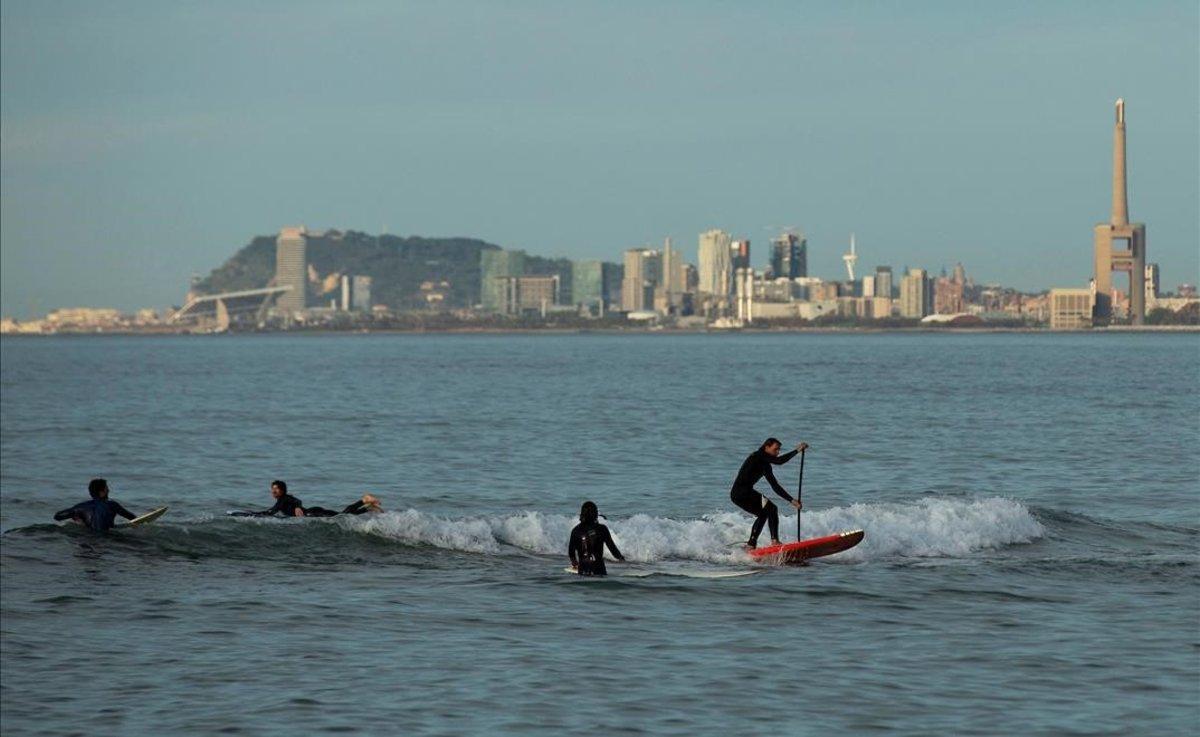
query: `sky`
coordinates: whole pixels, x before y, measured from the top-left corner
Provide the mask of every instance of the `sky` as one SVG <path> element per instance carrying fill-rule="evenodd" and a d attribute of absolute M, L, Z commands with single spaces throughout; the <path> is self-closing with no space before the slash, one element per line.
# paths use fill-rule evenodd
<path fill-rule="evenodd" d="M 860 272 L 880 264 L 940 269 L 961 261 L 974 279 L 1031 290 L 1088 284 L 1093 225 L 1109 217 L 1113 102 L 1127 99 L 1130 219 L 1146 223 L 1149 260 L 1160 264 L 1165 288 L 1200 279 L 1200 13 L 1194 0 L 1182 2 L 481 2 L 81 2 L 6 0 L 0 7 L 0 313 L 25 318 L 62 306 L 160 307 L 181 303 L 191 275 L 214 269 L 253 237 L 295 224 L 407 235 L 476 237 L 533 254 L 619 261 L 621 250 L 671 239 L 694 262 L 699 232 L 717 227 L 751 240 L 754 265 L 766 266 L 768 240 L 786 225 L 801 229 L 808 237 L 810 275 L 841 279 L 850 232 L 856 233 Z"/>

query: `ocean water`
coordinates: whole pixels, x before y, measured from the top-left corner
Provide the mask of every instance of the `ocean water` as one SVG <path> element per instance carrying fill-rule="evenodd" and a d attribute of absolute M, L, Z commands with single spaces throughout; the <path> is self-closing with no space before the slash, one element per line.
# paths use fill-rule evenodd
<path fill-rule="evenodd" d="M 354 335 L 4 339 L 0 344 L 0 724 L 4 735 L 138 734 L 847 734 L 1066 735 L 1195 734 L 1200 724 L 1200 335 L 908 334 L 743 334 L 739 335 Z M 800 567 L 757 567 L 732 545 L 746 537 L 751 519 L 730 505 L 727 489 L 739 464 L 768 435 L 811 443 L 804 474 L 803 537 L 861 527 L 866 541 L 851 551 Z M 114 497 L 137 513 L 168 504 L 171 512 L 152 526 L 99 536 L 50 521 L 53 512 L 83 499 L 91 476 L 109 478 Z M 584 499 L 596 500 L 629 564 L 610 564 L 610 578 L 589 580 L 564 574 L 566 536 Z M 229 518 L 225 510 L 270 506 L 268 484 L 282 477 L 306 504 L 338 508 L 368 491 L 382 497 L 387 514 L 300 521 Z M 799 482 L 795 461 L 778 471 L 786 487 Z M 795 538 L 796 518 L 782 521 L 783 538 Z"/>

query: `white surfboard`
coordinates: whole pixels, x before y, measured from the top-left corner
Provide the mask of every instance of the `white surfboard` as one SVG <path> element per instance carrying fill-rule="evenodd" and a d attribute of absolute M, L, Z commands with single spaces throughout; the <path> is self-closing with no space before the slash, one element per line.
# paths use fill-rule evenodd
<path fill-rule="evenodd" d="M 138 526 L 152 522 L 167 513 L 168 507 L 161 507 L 138 517 L 130 521 L 126 524 L 121 526 Z"/>

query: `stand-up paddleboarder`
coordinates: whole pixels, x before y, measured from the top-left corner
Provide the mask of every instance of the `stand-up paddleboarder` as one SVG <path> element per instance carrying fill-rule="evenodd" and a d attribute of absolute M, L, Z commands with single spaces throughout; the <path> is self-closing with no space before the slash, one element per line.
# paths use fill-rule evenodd
<path fill-rule="evenodd" d="M 793 451 L 780 455 L 781 443 L 777 438 L 767 438 L 761 447 L 749 455 L 741 465 L 730 492 L 730 497 L 734 504 L 755 517 L 747 547 L 751 549 L 757 548 L 757 541 L 764 525 L 768 524 L 772 545 L 780 544 L 778 537 L 778 507 L 764 495 L 753 488 L 756 482 L 765 477 L 774 491 L 799 511 L 802 507 L 801 502 L 790 496 L 774 477 L 771 466 L 785 464 L 798 453 L 803 451 L 808 447 L 807 443 L 800 442 Z"/>

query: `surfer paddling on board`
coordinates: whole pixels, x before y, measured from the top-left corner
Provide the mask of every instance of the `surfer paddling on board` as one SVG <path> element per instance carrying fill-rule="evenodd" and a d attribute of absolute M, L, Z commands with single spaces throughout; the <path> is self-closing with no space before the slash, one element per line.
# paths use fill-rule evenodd
<path fill-rule="evenodd" d="M 286 481 L 278 480 L 273 480 L 270 486 L 270 493 L 276 501 L 270 509 L 251 512 L 251 516 L 271 516 L 280 515 L 289 517 L 294 516 L 304 516 L 304 509 L 300 499 L 288 493 Z"/>
<path fill-rule="evenodd" d="M 788 494 L 775 478 L 771 466 L 784 464 L 809 446 L 805 443 L 799 443 L 794 450 L 780 455 L 781 443 L 777 438 L 767 438 L 761 447 L 747 457 L 741 466 L 731 489 L 730 497 L 734 504 L 755 517 L 747 547 L 754 550 L 764 524 L 768 525 L 772 545 L 780 544 L 778 537 L 779 516 L 777 506 L 763 494 L 754 489 L 754 483 L 765 477 L 775 493 L 790 503 L 792 507 L 798 510 L 802 508 L 801 502 Z"/>
<path fill-rule="evenodd" d="M 286 481 L 275 480 L 271 483 L 270 490 L 276 502 L 270 509 L 246 513 L 241 511 L 235 514 L 242 516 L 271 516 L 280 515 L 289 517 L 294 516 L 328 517 L 337 515 L 339 512 L 316 506 L 305 508 L 300 499 L 288 493 Z M 352 503 L 342 510 L 341 514 L 359 514 L 383 511 L 380 501 L 372 494 L 365 494 L 362 498 Z"/>
<path fill-rule="evenodd" d="M 97 478 L 89 481 L 88 490 L 91 499 L 58 512 L 53 516 L 56 521 L 71 520 L 85 525 L 94 531 L 101 532 L 106 531 L 114 526 L 115 518 L 119 515 L 131 521 L 136 517 L 115 500 L 109 500 L 109 488 L 105 479 Z"/>
<path fill-rule="evenodd" d="M 598 576 L 607 575 L 603 549 L 606 545 L 617 560 L 624 561 L 624 557 L 616 546 L 607 527 L 598 521 L 599 515 L 597 505 L 591 501 L 586 501 L 582 504 L 579 517 L 580 523 L 571 531 L 568 552 L 572 567 L 579 575 Z"/>

